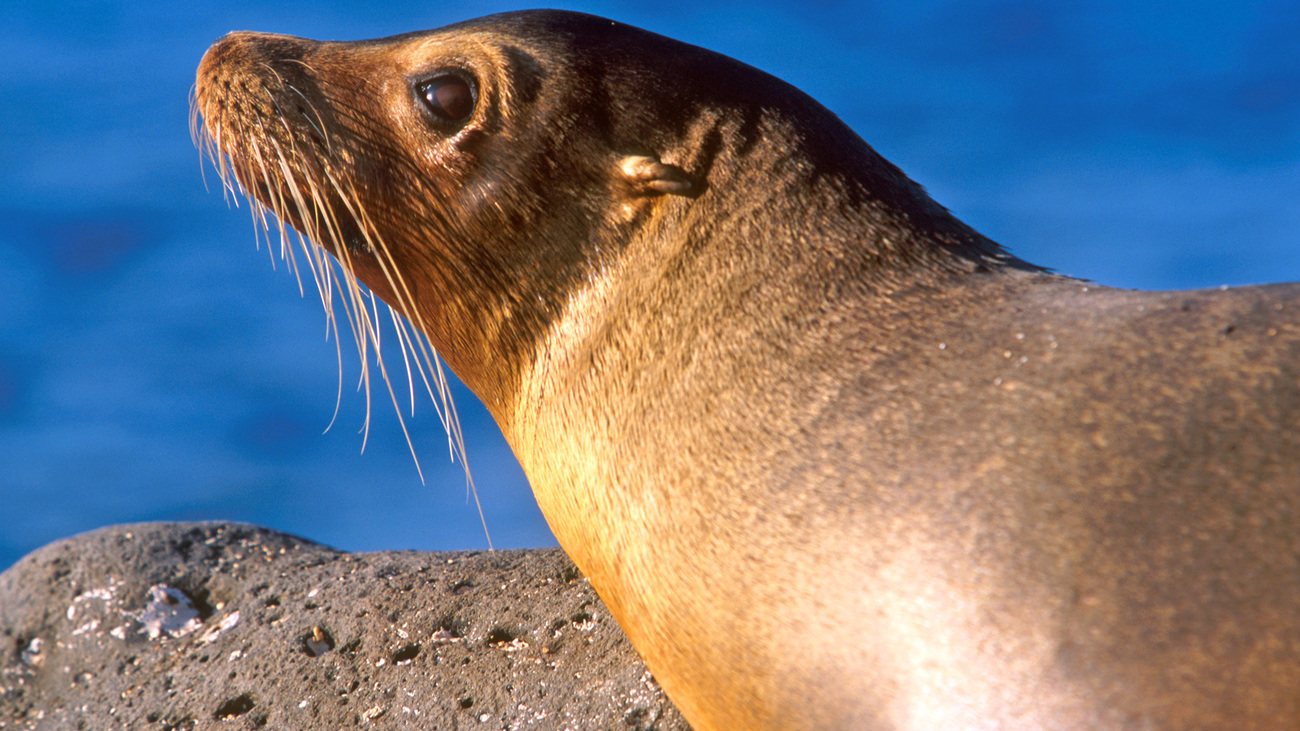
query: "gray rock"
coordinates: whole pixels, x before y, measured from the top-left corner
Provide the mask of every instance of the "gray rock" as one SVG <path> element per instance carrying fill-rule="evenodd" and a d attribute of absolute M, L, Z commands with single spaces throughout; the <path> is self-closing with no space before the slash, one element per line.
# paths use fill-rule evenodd
<path fill-rule="evenodd" d="M 665 697 L 586 580 L 559 550 L 437 553 L 407 552 L 348 554 L 281 533 L 245 524 L 137 524 L 106 528 L 45 546 L 0 575 L 0 728 L 9 729 L 598 729 L 687 729 L 687 725 Z"/>

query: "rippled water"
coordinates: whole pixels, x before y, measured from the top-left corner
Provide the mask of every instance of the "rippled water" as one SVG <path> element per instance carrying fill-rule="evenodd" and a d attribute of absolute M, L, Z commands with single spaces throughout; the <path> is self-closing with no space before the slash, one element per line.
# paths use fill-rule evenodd
<path fill-rule="evenodd" d="M 348 358 L 341 414 L 328 434 L 337 385 L 335 352 L 317 301 L 300 298 L 293 277 L 256 248 L 246 210 L 227 210 L 209 169 L 207 191 L 187 128 L 187 96 L 202 50 L 227 30 L 258 29 L 329 38 L 362 38 L 430 27 L 510 8 L 506 3 L 280 2 L 273 10 L 215 1 L 194 10 L 172 2 L 9 2 L 0 12 L 0 410 L 0 568 L 44 542 L 104 524 L 140 520 L 234 519 L 257 522 L 348 549 L 479 547 L 485 538 L 431 407 L 418 402 L 413 426 L 428 484 L 421 485 L 389 406 L 377 401 L 368 448 L 360 454 L 364 399 L 352 391 L 357 369 Z M 781 76 L 812 93 L 969 223 L 1035 263 L 1121 287 L 1175 288 L 1300 279 L 1300 14 L 1294 2 L 1224 2 L 1189 4 L 982 2 L 914 3 L 566 3 L 721 51 Z M 472 395 L 459 394 L 474 470 L 497 546 L 534 546 L 554 543 L 505 444 Z"/>

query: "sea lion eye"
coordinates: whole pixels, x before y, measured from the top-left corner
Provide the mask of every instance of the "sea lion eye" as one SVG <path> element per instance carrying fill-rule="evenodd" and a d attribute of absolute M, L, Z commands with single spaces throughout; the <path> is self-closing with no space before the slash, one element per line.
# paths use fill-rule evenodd
<path fill-rule="evenodd" d="M 473 113 L 476 100 L 475 89 L 469 80 L 457 74 L 449 73 L 439 73 L 417 84 L 417 91 L 422 102 L 438 122 L 458 126 L 465 123 Z"/>

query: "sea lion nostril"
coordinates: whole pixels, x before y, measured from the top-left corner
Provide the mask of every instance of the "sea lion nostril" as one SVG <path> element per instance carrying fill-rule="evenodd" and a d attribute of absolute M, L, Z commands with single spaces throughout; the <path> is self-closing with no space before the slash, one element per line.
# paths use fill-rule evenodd
<path fill-rule="evenodd" d="M 459 125 L 467 121 L 474 111 L 475 101 L 475 92 L 470 82 L 458 74 L 442 72 L 418 84 L 417 90 L 426 107 L 440 122 Z"/>

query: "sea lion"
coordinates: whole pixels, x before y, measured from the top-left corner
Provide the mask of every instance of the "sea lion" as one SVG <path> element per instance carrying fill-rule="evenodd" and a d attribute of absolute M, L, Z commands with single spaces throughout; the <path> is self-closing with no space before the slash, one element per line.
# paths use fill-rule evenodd
<path fill-rule="evenodd" d="M 956 219 L 823 107 L 793 87 L 734 60 L 612 21 L 563 11 L 502 14 L 426 32 L 350 44 L 235 32 L 210 48 L 197 71 L 196 101 L 217 165 L 257 202 L 338 258 L 345 270 L 414 323 L 490 410 L 520 460 L 555 536 L 595 586 L 663 686 L 697 729 L 800 728 L 922 729 L 1298 728 L 1300 716 L 1300 286 L 1154 293 L 1115 290 L 1053 274 L 1018 259 Z"/>

